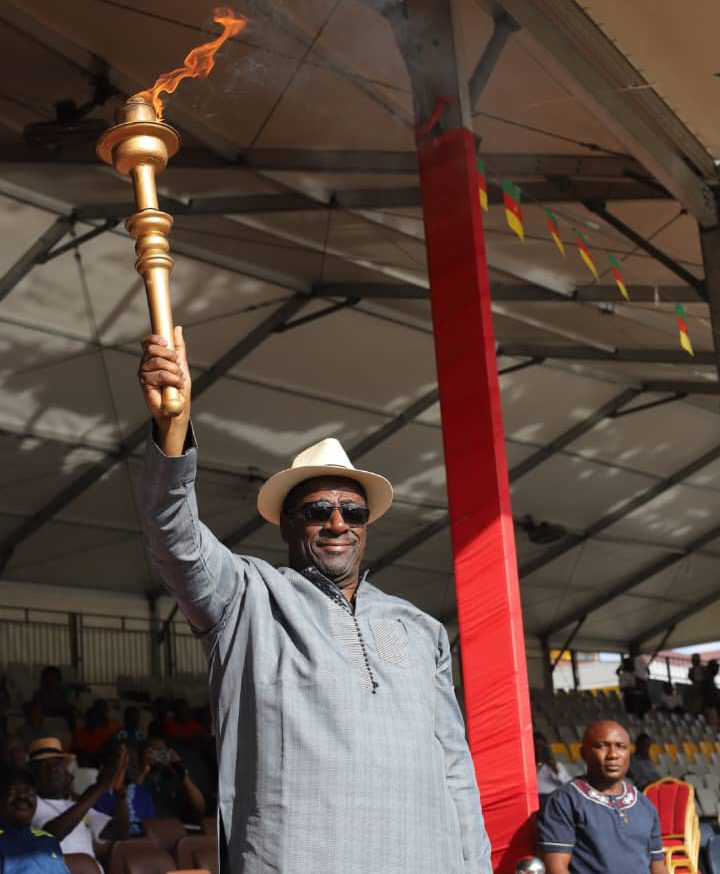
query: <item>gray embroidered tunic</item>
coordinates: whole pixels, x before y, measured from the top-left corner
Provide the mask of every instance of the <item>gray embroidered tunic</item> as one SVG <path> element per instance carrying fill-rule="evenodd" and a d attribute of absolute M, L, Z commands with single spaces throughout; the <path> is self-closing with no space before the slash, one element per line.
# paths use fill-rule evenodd
<path fill-rule="evenodd" d="M 221 872 L 231 874 L 491 874 L 490 848 L 483 822 L 474 770 L 452 684 L 448 638 L 443 626 L 408 602 L 385 594 L 363 579 L 358 589 L 354 611 L 334 584 L 312 567 L 302 574 L 288 568 L 277 569 L 259 559 L 231 554 L 198 519 L 194 485 L 197 451 L 193 445 L 181 457 L 167 458 L 151 439 L 147 443 L 143 526 L 152 563 L 204 644 L 209 661 L 210 689 L 219 745 L 219 815 Z"/>

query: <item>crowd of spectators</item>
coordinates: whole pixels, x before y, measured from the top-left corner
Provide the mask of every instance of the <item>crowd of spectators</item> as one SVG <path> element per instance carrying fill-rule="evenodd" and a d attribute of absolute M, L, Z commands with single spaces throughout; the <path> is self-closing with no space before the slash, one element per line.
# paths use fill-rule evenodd
<path fill-rule="evenodd" d="M 63 855 L 70 853 L 89 854 L 101 864 L 103 846 L 112 840 L 142 836 L 144 820 L 171 817 L 191 826 L 216 811 L 217 780 L 214 737 L 208 708 L 192 709 L 186 699 L 156 698 L 145 714 L 138 704 L 127 705 L 120 719 L 113 719 L 106 699 L 95 699 L 83 713 L 78 712 L 72 691 L 63 684 L 61 671 L 50 665 L 42 670 L 36 692 L 22 707 L 24 721 L 11 733 L 0 733 L 0 871 L 4 874 L 23 874 L 28 856 L 33 857 L 38 874 L 64 874 Z M 685 698 L 668 682 L 655 706 L 666 713 L 703 713 L 716 727 L 718 707 L 717 662 L 702 663 L 693 656 Z M 572 780 L 563 763 L 556 760 L 545 736 L 537 731 L 534 737 L 541 816 L 550 799 Z M 628 713 L 641 714 L 650 706 L 647 691 L 647 666 L 627 657 L 618 672 Z M 640 791 L 661 777 L 649 754 L 653 739 L 644 732 L 635 738 L 635 752 L 628 761 L 627 777 Z M 47 722 L 59 718 L 67 724 L 66 741 L 53 737 Z"/>
<path fill-rule="evenodd" d="M 12 732 L 0 734 L 0 871 L 4 874 L 20 874 L 31 856 L 38 874 L 66 872 L 63 856 L 73 852 L 93 856 L 101 869 L 102 849 L 108 842 L 143 835 L 143 820 L 170 817 L 190 826 L 215 813 L 217 780 L 214 737 L 208 708 L 193 710 L 186 699 L 157 698 L 151 705 L 152 712 L 145 714 L 139 705 L 126 706 L 121 720 L 112 718 L 107 700 L 96 698 L 84 712 L 79 714 L 71 692 L 63 683 L 60 670 L 50 665 L 41 672 L 37 690 L 22 708 L 24 722 Z M 53 736 L 46 722 L 59 717 L 67 724 L 66 741 Z"/>

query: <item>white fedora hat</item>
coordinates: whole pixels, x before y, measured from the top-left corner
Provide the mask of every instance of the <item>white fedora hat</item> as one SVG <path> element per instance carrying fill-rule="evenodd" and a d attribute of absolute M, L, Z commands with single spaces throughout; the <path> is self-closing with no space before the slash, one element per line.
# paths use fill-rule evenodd
<path fill-rule="evenodd" d="M 365 492 L 370 512 L 368 521 L 373 522 L 379 518 L 390 508 L 393 498 L 393 490 L 389 481 L 381 475 L 368 471 L 356 469 L 339 441 L 334 438 L 326 438 L 303 451 L 295 457 L 290 468 L 280 471 L 268 479 L 259 490 L 257 504 L 259 514 L 270 523 L 279 524 L 284 502 L 290 491 L 301 482 L 317 477 L 328 476 L 338 476 L 354 480 L 362 486 Z"/>

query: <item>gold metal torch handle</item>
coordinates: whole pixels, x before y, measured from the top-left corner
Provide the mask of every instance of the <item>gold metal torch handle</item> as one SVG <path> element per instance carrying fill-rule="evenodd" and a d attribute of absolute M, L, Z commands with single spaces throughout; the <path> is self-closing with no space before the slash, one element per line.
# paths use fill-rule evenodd
<path fill-rule="evenodd" d="M 174 327 L 171 308 L 169 276 L 173 265 L 173 260 L 169 254 L 168 235 L 174 221 L 170 215 L 155 208 L 145 208 L 131 216 L 125 224 L 129 233 L 136 241 L 135 250 L 138 257 L 135 266 L 144 281 L 153 333 L 162 336 L 167 342 L 170 349 L 174 349 Z M 183 411 L 183 404 L 178 389 L 172 386 L 165 386 L 162 390 L 162 410 L 165 415 L 175 417 Z"/>

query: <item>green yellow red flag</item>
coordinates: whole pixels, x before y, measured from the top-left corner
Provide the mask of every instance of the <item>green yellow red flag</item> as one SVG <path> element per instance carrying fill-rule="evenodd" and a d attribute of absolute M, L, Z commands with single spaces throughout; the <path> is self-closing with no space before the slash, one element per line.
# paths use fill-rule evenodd
<path fill-rule="evenodd" d="M 574 229 L 576 240 L 581 257 L 584 262 L 596 280 L 599 280 L 599 275 L 593 259 L 587 247 L 586 239 L 583 233 L 578 229 Z"/>
<path fill-rule="evenodd" d="M 476 164 L 478 176 L 478 185 L 479 201 L 481 206 L 484 211 L 488 211 L 487 179 L 484 161 L 480 156 L 476 156 Z"/>
<path fill-rule="evenodd" d="M 611 266 L 613 276 L 620 291 L 624 298 L 629 301 L 630 299 L 628 291 L 620 271 L 620 264 L 617 258 L 613 254 L 608 254 L 609 262 Z"/>
<path fill-rule="evenodd" d="M 544 207 L 544 211 L 546 218 L 546 222 L 552 238 L 556 246 L 561 253 L 561 254 L 565 255 L 565 249 L 559 231 L 556 217 L 550 209 Z"/>
<path fill-rule="evenodd" d="M 685 351 L 692 356 L 694 356 L 694 351 L 685 320 L 686 314 L 685 308 L 680 304 L 675 304 L 675 313 L 677 318 L 680 338 L 680 344 Z"/>
<path fill-rule="evenodd" d="M 521 198 L 520 189 L 508 180 L 502 179 L 501 184 L 503 194 L 506 218 L 509 226 L 518 236 L 522 240 L 524 240 L 524 225 L 520 201 Z"/>

